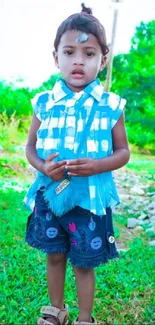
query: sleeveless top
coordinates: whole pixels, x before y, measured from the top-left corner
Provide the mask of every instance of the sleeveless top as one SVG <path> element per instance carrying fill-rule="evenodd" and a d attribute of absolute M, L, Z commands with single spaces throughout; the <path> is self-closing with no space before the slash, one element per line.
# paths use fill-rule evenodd
<path fill-rule="evenodd" d="M 94 80 L 81 91 L 77 93 L 68 88 L 63 79 L 59 79 L 56 83 L 52 90 L 47 91 L 37 94 L 32 100 L 32 104 L 36 117 L 42 122 L 37 132 L 37 140 L 36 147 L 38 156 L 43 159 L 47 159 L 48 155 L 57 152 L 61 153 L 58 159 L 71 159 L 88 157 L 94 159 L 100 159 L 112 155 L 112 129 L 119 119 L 125 106 L 126 100 L 113 93 L 108 93 L 104 91 L 103 87 L 98 79 Z M 119 198 L 115 186 L 111 170 L 101 174 L 83 177 L 83 181 L 88 183 L 88 196 L 82 200 L 80 206 L 91 211 L 94 215 L 103 216 L 106 211 L 106 207 L 112 207 L 119 203 Z M 36 192 L 43 186 L 45 186 L 52 180 L 37 170 L 35 180 L 31 186 L 24 200 L 25 205 L 30 209 L 34 208 Z M 79 157 L 76 156 L 76 150 L 82 138 L 82 134 L 94 101 L 97 103 L 94 119 L 90 129 L 88 133 L 87 140 L 83 142 L 83 147 Z"/>

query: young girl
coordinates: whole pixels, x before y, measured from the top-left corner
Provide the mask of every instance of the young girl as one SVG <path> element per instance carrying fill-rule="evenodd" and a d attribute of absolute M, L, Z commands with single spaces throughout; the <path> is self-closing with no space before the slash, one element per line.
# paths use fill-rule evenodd
<path fill-rule="evenodd" d="M 106 93 L 97 77 L 98 73 L 105 67 L 108 50 L 104 29 L 100 22 L 92 15 L 91 10 L 83 6 L 82 11 L 67 18 L 58 28 L 54 44 L 55 50 L 53 54 L 56 66 L 60 69 L 63 79 L 58 80 L 53 89 L 36 95 L 32 101 L 34 112 L 27 142 L 26 151 L 27 158 L 30 163 L 37 171 L 37 176 L 24 201 L 33 211 L 28 220 L 26 240 L 30 245 L 47 253 L 47 267 L 48 289 L 51 302 L 51 306 L 44 306 L 41 310 L 42 316 L 38 319 L 37 324 L 42 325 L 52 324 L 57 325 L 64 325 L 68 323 L 68 312 L 64 301 L 64 287 L 67 257 L 72 264 L 75 273 L 79 310 L 79 314 L 73 325 L 84 325 L 97 324 L 92 315 L 95 282 L 94 267 L 104 263 L 108 260 L 119 256 L 116 249 L 112 221 L 111 208 L 120 202 L 116 191 L 111 172 L 125 165 L 129 159 L 129 151 L 124 124 L 123 111 L 126 101 L 113 93 Z M 68 193 L 67 210 L 63 209 L 63 199 L 57 202 L 57 196 Z M 49 186 L 53 181 L 53 185 L 58 184 L 55 191 Z M 47 188 L 49 193 L 46 198 Z M 79 193 L 76 198 L 77 188 Z M 72 191 L 68 192 L 72 185 Z M 73 206 L 70 208 L 71 200 Z"/>

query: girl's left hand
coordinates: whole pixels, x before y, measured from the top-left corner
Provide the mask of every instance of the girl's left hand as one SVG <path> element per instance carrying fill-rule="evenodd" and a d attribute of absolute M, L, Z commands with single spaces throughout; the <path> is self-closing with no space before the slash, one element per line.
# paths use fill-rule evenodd
<path fill-rule="evenodd" d="M 96 166 L 97 160 L 89 158 L 83 158 L 79 159 L 71 160 L 67 161 L 66 168 L 68 172 L 68 175 L 73 176 L 89 176 L 93 175 L 97 173 L 96 170 Z"/>

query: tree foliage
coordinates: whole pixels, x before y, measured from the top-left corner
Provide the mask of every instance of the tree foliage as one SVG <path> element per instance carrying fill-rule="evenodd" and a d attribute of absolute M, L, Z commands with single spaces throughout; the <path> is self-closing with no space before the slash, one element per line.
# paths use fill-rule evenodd
<path fill-rule="evenodd" d="M 155 130 L 155 125 L 154 121 L 155 117 L 155 50 L 154 52 L 155 44 L 155 21 L 151 21 L 146 24 L 143 22 L 136 28 L 136 32 L 132 39 L 130 51 L 128 54 L 121 54 L 114 57 L 113 72 L 113 81 L 111 90 L 119 94 L 123 97 L 127 99 L 126 119 L 130 126 L 129 133 L 131 142 L 135 142 L 135 138 L 137 137 L 136 143 L 139 145 L 147 144 L 155 142 L 155 135 L 153 135 Z"/>
<path fill-rule="evenodd" d="M 153 108 L 155 101 L 155 50 L 154 52 L 155 44 L 155 21 L 152 21 L 146 24 L 142 22 L 139 27 L 136 28 L 136 32 L 132 39 L 130 52 L 127 54 L 123 54 L 119 55 L 114 58 L 112 90 L 117 92 L 128 100 L 127 106 L 130 112 L 134 112 L 134 114 L 138 111 L 144 113 L 155 116 L 155 113 Z"/>
<path fill-rule="evenodd" d="M 13 114 L 18 117 L 23 115 L 26 116 L 30 114 L 32 110 L 31 108 L 30 99 L 31 95 L 29 89 L 25 88 L 14 89 L 13 85 L 9 84 L 4 83 L 6 82 L 1 81 L 0 84 L 0 113 L 6 112 L 6 113 L 9 118 Z"/>
<path fill-rule="evenodd" d="M 136 28 L 135 33 L 131 41 L 131 47 L 128 54 L 120 54 L 114 57 L 113 64 L 112 84 L 111 91 L 117 93 L 127 100 L 126 111 L 126 117 L 128 133 L 130 142 L 142 147 L 145 146 L 150 147 L 155 141 L 155 74 L 155 20 L 147 23 L 141 22 L 141 24 Z M 7 115 L 10 116 L 15 112 L 15 116 L 29 115 L 32 111 L 30 100 L 36 93 L 48 89 L 52 89 L 56 81 L 60 74 L 56 74 L 51 76 L 49 80 L 46 81 L 37 89 L 30 90 L 26 88 L 14 89 L 12 85 L 8 85 L 4 82 L 0 82 L 0 113 L 6 111 Z M 99 77 L 104 84 L 106 77 L 106 68 L 99 75 Z"/>

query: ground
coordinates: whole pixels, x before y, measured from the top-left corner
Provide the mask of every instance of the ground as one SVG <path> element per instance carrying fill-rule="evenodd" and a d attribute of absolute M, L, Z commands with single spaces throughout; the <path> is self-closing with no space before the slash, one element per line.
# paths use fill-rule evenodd
<path fill-rule="evenodd" d="M 154 247 L 149 244 L 154 238 L 154 232 L 146 232 L 151 224 L 151 219 L 154 215 L 154 204 L 155 192 L 154 179 L 155 161 L 154 157 L 132 154 L 130 163 L 126 167 L 114 172 L 114 176 L 115 180 L 121 200 L 121 205 L 114 209 L 114 222 L 117 246 L 120 251 L 120 258 L 96 269 L 96 289 L 94 309 L 94 315 L 102 324 L 113 325 L 155 325 L 154 292 L 155 275 L 153 271 L 155 267 L 154 262 Z M 45 256 L 30 248 L 24 241 L 24 237 L 28 213 L 22 204 L 23 197 L 33 177 L 32 169 L 28 166 L 25 159 L 23 147 L 18 147 L 19 151 L 12 149 L 13 153 L 1 152 L 1 167 L 0 171 L 1 175 L 0 183 L 1 189 L 0 203 L 1 225 L 1 231 L 0 235 L 1 239 L 0 249 L 1 259 L 1 273 L 2 293 L 0 297 L 0 324 L 5 325 L 29 325 L 36 324 L 36 319 L 39 314 L 40 306 L 49 304 L 46 285 Z M 78 312 L 76 295 L 75 290 L 75 281 L 70 263 L 68 265 L 66 282 L 65 301 L 69 305 L 70 313 L 70 322 L 76 317 Z M 128 219 L 131 217 L 142 222 L 141 230 L 131 229 L 127 229 Z"/>

